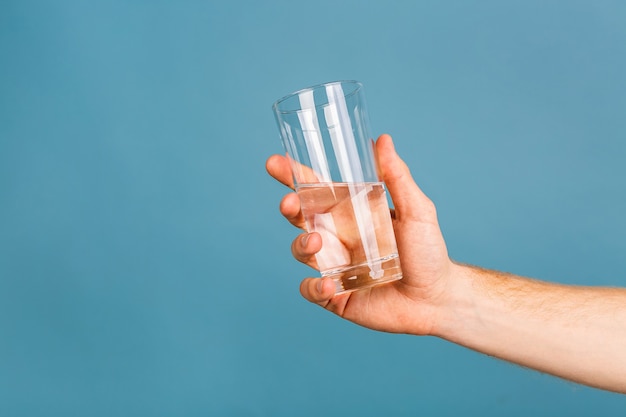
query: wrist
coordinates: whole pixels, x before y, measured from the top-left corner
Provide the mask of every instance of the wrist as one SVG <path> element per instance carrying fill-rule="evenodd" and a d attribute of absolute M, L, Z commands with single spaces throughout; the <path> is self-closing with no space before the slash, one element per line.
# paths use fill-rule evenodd
<path fill-rule="evenodd" d="M 434 320 L 432 328 L 431 335 L 455 342 L 459 342 L 463 337 L 463 332 L 467 330 L 470 322 L 477 318 L 474 297 L 475 292 L 480 280 L 480 276 L 472 266 L 462 264 L 452 261 L 449 270 L 444 290 L 439 299 L 435 307 Z"/>

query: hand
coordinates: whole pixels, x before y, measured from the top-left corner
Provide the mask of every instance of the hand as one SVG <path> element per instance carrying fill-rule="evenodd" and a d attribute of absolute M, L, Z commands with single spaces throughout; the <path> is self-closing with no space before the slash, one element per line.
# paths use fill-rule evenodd
<path fill-rule="evenodd" d="M 483 353 L 584 384 L 618 392 L 626 392 L 626 288 L 580 287 L 549 283 L 480 268 L 455 264 L 449 258 L 437 221 L 435 207 L 414 182 L 406 165 L 398 156 L 388 135 L 382 135 L 376 143 L 381 174 L 395 206 L 392 217 L 403 274 L 402 280 L 348 293 L 334 295 L 334 282 L 328 278 L 307 278 L 302 281 L 300 291 L 305 298 L 355 323 L 381 331 L 437 336 Z M 321 248 L 321 236 L 316 233 L 303 233 L 292 242 L 292 253 L 296 259 L 316 268 L 315 255 Z M 293 189 L 289 163 L 285 157 L 274 155 L 267 160 L 267 171 L 276 179 Z M 304 228 L 298 195 L 291 193 L 283 198 L 279 210 L 295 226 Z"/>
<path fill-rule="evenodd" d="M 407 166 L 396 153 L 390 136 L 382 135 L 376 143 L 382 178 L 388 189 L 395 208 L 392 212 L 393 223 L 403 274 L 402 280 L 349 293 L 334 295 L 335 287 L 330 278 L 307 278 L 302 281 L 300 291 L 305 298 L 348 320 L 369 328 L 395 333 L 434 334 L 439 310 L 446 303 L 447 289 L 453 277 L 452 270 L 455 266 L 449 258 L 437 220 L 435 207 L 414 182 Z M 291 248 L 295 259 L 317 269 L 315 254 L 321 249 L 322 241 L 318 233 L 303 233 L 294 240 Z M 266 167 L 270 175 L 280 182 L 293 189 L 292 175 L 287 158 L 275 154 L 267 160 Z M 304 230 L 305 226 L 300 207 L 300 200 L 294 192 L 283 197 L 280 206 L 281 213 L 295 226 Z"/>

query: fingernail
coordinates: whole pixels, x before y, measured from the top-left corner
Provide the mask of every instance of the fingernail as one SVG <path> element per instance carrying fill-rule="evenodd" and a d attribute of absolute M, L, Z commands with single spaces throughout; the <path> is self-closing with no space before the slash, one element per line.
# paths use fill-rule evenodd
<path fill-rule="evenodd" d="M 320 293 L 322 292 L 323 284 L 323 279 L 321 278 L 319 278 L 316 284 L 316 289 L 318 293 Z"/>
<path fill-rule="evenodd" d="M 310 234 L 307 234 L 303 236 L 301 240 L 301 245 L 302 247 L 306 247 L 307 244 L 309 239 Z"/>

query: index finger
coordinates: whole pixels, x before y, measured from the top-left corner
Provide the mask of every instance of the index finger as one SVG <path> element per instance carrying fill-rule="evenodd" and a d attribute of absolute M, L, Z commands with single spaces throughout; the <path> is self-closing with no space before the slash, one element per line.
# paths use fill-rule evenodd
<path fill-rule="evenodd" d="M 288 156 L 277 155 L 273 155 L 266 161 L 266 168 L 269 174 L 280 182 L 294 190 L 294 175 L 300 184 L 311 184 L 320 182 L 320 176 L 317 171 L 310 167 L 300 163 L 292 159 Z M 326 177 L 330 177 L 329 173 Z"/>
<path fill-rule="evenodd" d="M 288 159 L 284 156 L 276 154 L 269 157 L 266 162 L 266 169 L 269 174 L 278 181 L 290 188 L 294 190 L 293 178 L 290 165 Z"/>

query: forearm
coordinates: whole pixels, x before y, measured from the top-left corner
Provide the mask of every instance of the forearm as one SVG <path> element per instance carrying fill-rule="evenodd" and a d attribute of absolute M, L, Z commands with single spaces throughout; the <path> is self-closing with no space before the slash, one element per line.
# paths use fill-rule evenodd
<path fill-rule="evenodd" d="M 483 353 L 574 381 L 601 388 L 626 393 L 626 289 L 579 287 L 547 283 L 468 266 L 455 265 L 453 283 L 447 298 L 446 307 L 442 308 L 435 335 Z"/>

